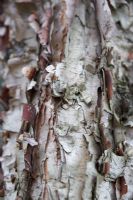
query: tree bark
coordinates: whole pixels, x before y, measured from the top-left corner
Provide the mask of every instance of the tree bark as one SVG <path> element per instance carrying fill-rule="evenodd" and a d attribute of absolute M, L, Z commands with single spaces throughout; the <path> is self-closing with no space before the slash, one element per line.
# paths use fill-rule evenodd
<path fill-rule="evenodd" d="M 132 174 L 133 158 L 133 139 L 132 135 L 133 125 L 133 105 L 132 96 L 133 92 L 132 87 L 133 83 L 132 79 L 133 71 L 132 67 L 133 59 L 133 46 L 132 42 L 133 22 L 133 2 L 130 0 L 126 1 L 110 0 L 54 0 L 48 1 L 34 0 L 20 0 L 12 1 L 1 1 L 0 10 L 0 108 L 0 120 L 1 124 L 0 139 L 0 200 L 93 200 L 101 200 L 105 199 L 110 200 L 133 200 L 133 194 L 132 188 L 133 184 Z"/>

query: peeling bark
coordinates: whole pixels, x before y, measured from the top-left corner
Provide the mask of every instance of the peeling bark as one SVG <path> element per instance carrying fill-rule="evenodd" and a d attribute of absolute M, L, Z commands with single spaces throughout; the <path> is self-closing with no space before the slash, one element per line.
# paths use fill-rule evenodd
<path fill-rule="evenodd" d="M 133 10 L 133 1 L 103 0 L 84 1 L 78 0 L 55 0 L 47 1 L 17 0 L 15 1 L 1 1 L 0 10 L 0 121 L 1 128 L 0 135 L 0 199 L 25 200 L 33 199 L 34 200 L 61 200 L 65 199 L 78 200 L 104 199 L 111 200 L 119 199 L 124 200 L 131 200 L 133 197 L 132 184 L 133 146 L 132 137 L 133 117 L 132 88 L 133 84 L 132 77 L 133 73 L 132 66 L 132 61 L 133 57 L 132 46 L 133 19 L 131 14 Z"/>

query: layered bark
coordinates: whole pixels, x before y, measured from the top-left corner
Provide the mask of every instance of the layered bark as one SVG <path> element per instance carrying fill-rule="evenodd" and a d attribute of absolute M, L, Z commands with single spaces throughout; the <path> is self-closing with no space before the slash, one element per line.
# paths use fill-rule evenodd
<path fill-rule="evenodd" d="M 133 20 L 132 15 L 133 2 L 129 1 L 93 0 L 94 1 L 66 0 L 39 1 L 17 0 L 14 3 L 10 1 L 2 3 L 0 19 L 1 24 L 0 31 L 1 87 L 1 96 L 0 103 L 1 107 L 0 160 L 0 199 L 7 199 L 60 200 L 66 199 L 77 200 L 89 200 L 94 199 L 103 200 L 120 199 L 129 200 L 133 198 L 132 185 L 133 185 L 132 176 L 133 149 L 132 138 L 133 115 L 132 108 L 132 58 L 132 24 Z"/>

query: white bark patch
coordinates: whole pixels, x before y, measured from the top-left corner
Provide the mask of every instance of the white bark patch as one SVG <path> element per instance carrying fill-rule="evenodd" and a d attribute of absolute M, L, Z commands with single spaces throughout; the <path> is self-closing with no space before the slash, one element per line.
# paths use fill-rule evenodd
<path fill-rule="evenodd" d="M 84 81 L 84 69 L 83 71 L 84 64 L 85 46 L 84 39 L 84 35 L 85 35 L 83 26 L 81 24 L 80 20 L 77 18 L 75 18 L 72 24 L 72 26 L 69 34 L 68 35 L 68 40 L 71 41 L 67 44 L 68 46 L 68 48 L 66 48 L 66 57 L 65 59 L 67 68 L 66 69 L 66 75 L 68 81 L 69 79 L 68 84 L 70 86 L 75 85 L 79 85 L 83 83 Z M 84 8 L 82 6 L 80 12 L 84 12 Z"/>
<path fill-rule="evenodd" d="M 3 128 L 6 130 L 8 130 L 14 132 L 19 132 L 21 125 L 21 120 L 22 112 L 21 108 L 16 108 L 16 109 L 8 111 L 6 116 L 4 120 Z"/>
<path fill-rule="evenodd" d="M 7 145 L 6 143 L 3 147 L 3 155 L 2 166 L 4 174 L 4 178 L 6 190 L 6 194 L 5 199 L 8 200 L 12 199 L 15 200 L 16 198 L 16 194 L 17 192 L 15 190 L 15 186 L 18 176 L 15 169 L 16 155 L 16 134 L 14 133 L 10 133 L 10 138 L 8 140 Z M 12 179 L 13 175 L 16 180 L 13 184 L 12 182 Z"/>
<path fill-rule="evenodd" d="M 64 96 L 65 91 L 67 86 L 66 77 L 66 67 L 64 63 L 57 63 L 56 65 L 55 74 L 55 78 L 58 80 L 54 80 L 52 85 L 53 91 L 54 96 L 59 96 L 57 97 L 61 96 Z"/>
<path fill-rule="evenodd" d="M 106 0 L 102 0 L 100 1 L 96 0 L 96 8 L 97 18 L 99 26 L 99 30 L 100 30 L 101 37 L 104 37 L 106 41 L 112 40 L 110 39 L 114 36 L 112 35 L 115 34 L 115 28 L 114 23 L 112 18 L 110 9 L 109 8 L 108 4 Z"/>
<path fill-rule="evenodd" d="M 111 193 L 110 195 L 111 191 L 110 182 L 107 182 L 103 180 L 103 177 L 99 176 L 98 175 L 97 182 L 97 187 L 96 198 L 99 200 L 103 200 L 103 199 L 107 200 L 111 200 L 112 198 L 111 197 Z"/>

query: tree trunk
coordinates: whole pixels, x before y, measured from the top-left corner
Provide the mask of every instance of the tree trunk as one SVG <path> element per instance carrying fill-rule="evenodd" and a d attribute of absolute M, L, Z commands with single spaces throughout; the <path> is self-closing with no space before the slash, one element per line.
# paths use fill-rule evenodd
<path fill-rule="evenodd" d="M 133 0 L 51 0 L 46 1 L 42 0 L 18 0 L 10 1 L 1 1 L 0 6 L 0 119 L 1 126 L 0 137 L 0 200 L 94 200 L 92 199 L 101 200 L 133 200 L 133 192 L 132 188 L 133 184 L 133 138 L 132 134 L 133 128 L 133 104 L 132 97 L 133 91 L 132 87 L 133 83 L 132 79 L 133 71 L 132 65 L 133 61 L 133 15 Z"/>

